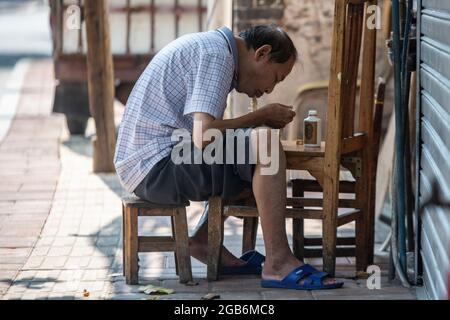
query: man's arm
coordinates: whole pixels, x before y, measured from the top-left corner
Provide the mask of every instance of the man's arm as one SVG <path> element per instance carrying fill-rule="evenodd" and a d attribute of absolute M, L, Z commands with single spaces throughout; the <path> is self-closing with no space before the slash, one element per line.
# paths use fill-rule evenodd
<path fill-rule="evenodd" d="M 292 121 L 295 116 L 295 112 L 292 111 L 292 107 L 286 106 L 279 104 L 270 104 L 254 112 L 250 113 L 238 118 L 225 120 L 221 119 L 217 119 L 206 113 L 193 113 L 194 122 L 193 135 L 193 140 L 196 147 L 202 149 L 210 143 L 209 141 L 203 141 L 203 133 L 209 129 L 217 129 L 224 133 L 226 129 L 233 129 L 253 127 L 266 125 L 273 128 L 282 128 Z"/>

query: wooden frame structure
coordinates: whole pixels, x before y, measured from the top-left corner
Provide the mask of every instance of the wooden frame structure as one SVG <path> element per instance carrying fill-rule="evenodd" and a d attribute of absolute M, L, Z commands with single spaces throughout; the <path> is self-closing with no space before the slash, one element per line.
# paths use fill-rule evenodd
<path fill-rule="evenodd" d="M 197 0 L 197 5 L 184 5 L 180 4 L 179 0 L 170 0 L 164 5 L 157 5 L 154 0 L 149 0 L 149 5 L 131 5 L 131 0 L 125 0 L 123 6 L 116 6 L 109 9 L 110 13 L 125 13 L 127 18 L 126 41 L 126 52 L 123 54 L 113 54 L 115 77 L 125 82 L 135 82 L 156 53 L 155 42 L 155 15 L 162 13 L 172 13 L 175 17 L 174 39 L 180 35 L 180 28 L 179 24 L 180 18 L 183 14 L 195 12 L 198 13 L 198 30 L 203 31 L 204 19 L 203 14 L 206 13 L 207 8 L 203 5 L 201 0 Z M 69 6 L 61 0 L 50 0 L 51 14 L 51 22 L 54 48 L 53 53 L 55 68 L 55 77 L 62 81 L 85 81 L 87 77 L 87 68 L 85 54 L 83 53 L 82 38 L 82 29 L 78 29 L 78 47 L 76 53 L 63 53 L 64 41 L 63 31 L 64 25 L 64 15 Z M 150 40 L 150 47 L 148 53 L 142 54 L 135 54 L 130 51 L 130 35 L 131 15 L 139 13 L 144 13 L 148 14 L 151 21 Z M 82 18 L 85 4 L 85 0 L 77 0 L 77 4 L 82 10 Z"/>

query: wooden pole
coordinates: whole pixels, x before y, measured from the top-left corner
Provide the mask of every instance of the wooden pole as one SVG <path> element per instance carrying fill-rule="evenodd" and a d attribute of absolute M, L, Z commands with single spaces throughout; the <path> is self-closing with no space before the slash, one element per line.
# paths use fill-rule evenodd
<path fill-rule="evenodd" d="M 113 61 L 110 46 L 110 40 L 108 14 L 108 4 L 106 0 L 84 1 L 87 38 L 87 56 L 88 76 L 89 98 L 90 109 L 95 121 L 96 129 L 96 136 L 93 140 L 93 168 L 94 172 L 114 172 L 113 160 L 115 147 L 115 131 L 113 107 L 114 99 L 114 78 Z"/>

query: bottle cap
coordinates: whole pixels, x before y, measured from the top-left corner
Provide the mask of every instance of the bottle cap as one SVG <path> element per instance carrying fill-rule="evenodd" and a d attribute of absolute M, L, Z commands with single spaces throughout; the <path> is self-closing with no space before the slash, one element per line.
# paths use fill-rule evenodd
<path fill-rule="evenodd" d="M 316 110 L 310 110 L 308 113 L 309 116 L 317 116 L 317 114 L 318 114 Z"/>

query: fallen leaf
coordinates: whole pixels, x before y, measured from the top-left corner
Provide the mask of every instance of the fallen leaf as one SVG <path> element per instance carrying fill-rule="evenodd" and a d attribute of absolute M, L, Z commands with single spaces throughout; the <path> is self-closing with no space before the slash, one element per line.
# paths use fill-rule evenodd
<path fill-rule="evenodd" d="M 161 287 L 159 287 L 151 285 L 147 285 L 139 288 L 139 291 L 144 293 L 148 295 L 168 295 L 174 293 L 174 290 Z"/>
<path fill-rule="evenodd" d="M 199 284 L 199 282 L 191 281 L 188 282 L 184 285 L 189 286 L 198 286 Z"/>
<path fill-rule="evenodd" d="M 368 279 L 370 275 L 367 273 L 362 271 L 358 271 L 356 274 L 356 278 L 359 279 Z"/>
<path fill-rule="evenodd" d="M 111 273 L 113 274 L 109 274 L 108 277 L 116 277 L 123 276 L 123 274 L 121 273 Z"/>
<path fill-rule="evenodd" d="M 220 299 L 220 295 L 219 294 L 210 293 L 206 294 L 206 295 L 202 297 L 202 300 L 211 300 Z"/>
<path fill-rule="evenodd" d="M 87 298 L 88 297 L 90 296 L 89 290 L 88 292 L 86 289 L 84 289 L 83 294 L 83 296 Z"/>

